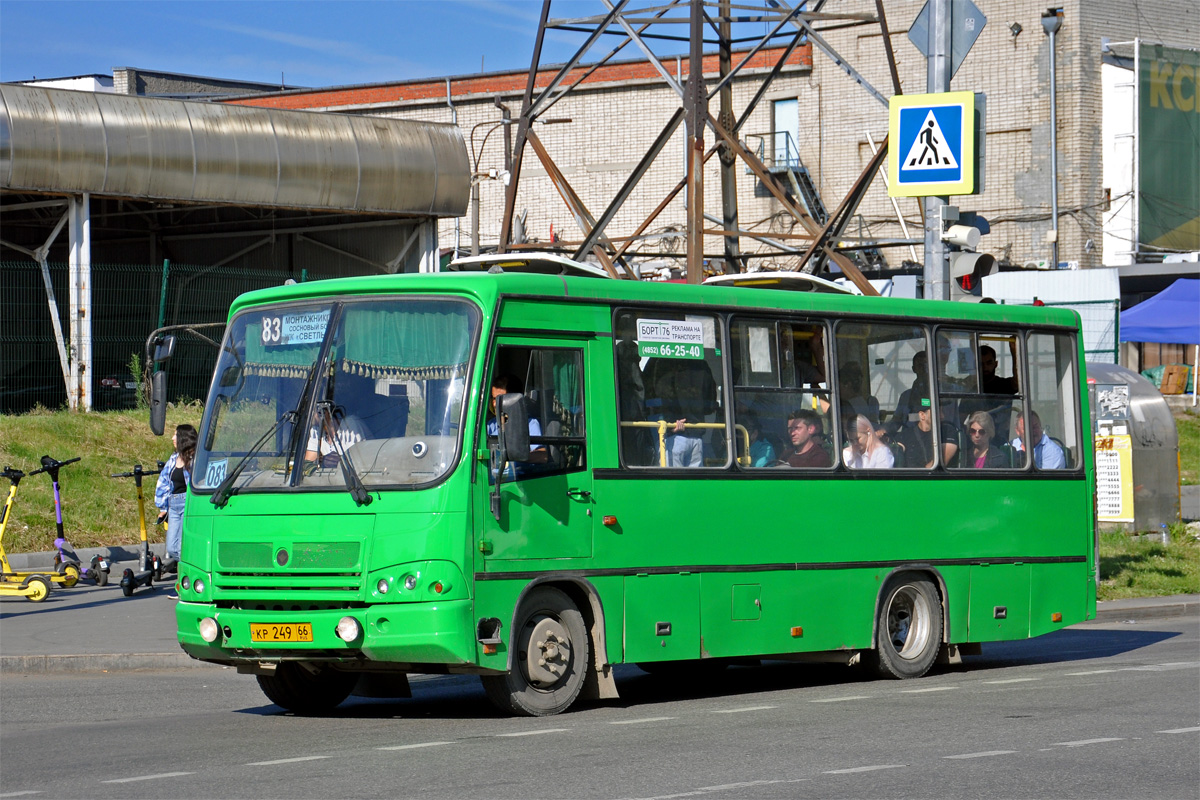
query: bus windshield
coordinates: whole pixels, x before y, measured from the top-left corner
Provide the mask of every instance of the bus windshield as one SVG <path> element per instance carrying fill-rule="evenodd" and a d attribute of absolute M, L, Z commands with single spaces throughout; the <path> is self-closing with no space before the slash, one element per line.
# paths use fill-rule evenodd
<path fill-rule="evenodd" d="M 197 491 L 213 490 L 236 471 L 229 487 L 233 492 L 298 487 L 346 490 L 351 470 L 366 487 L 414 487 L 436 482 L 450 471 L 458 454 L 467 375 L 481 323 L 477 309 L 465 301 L 439 297 L 389 298 L 254 307 L 236 316 L 229 327 L 205 409 L 192 484 Z"/>

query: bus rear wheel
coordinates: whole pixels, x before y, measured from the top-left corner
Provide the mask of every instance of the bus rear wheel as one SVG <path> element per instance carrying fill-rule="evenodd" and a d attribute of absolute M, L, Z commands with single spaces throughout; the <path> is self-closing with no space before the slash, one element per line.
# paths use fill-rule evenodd
<path fill-rule="evenodd" d="M 512 663 L 510 671 L 504 675 L 482 676 L 482 683 L 490 701 L 506 713 L 530 716 L 547 716 L 561 713 L 573 703 L 581 691 L 590 661 L 589 637 L 582 614 L 566 594 L 552 587 L 538 587 L 529 592 L 519 605 L 511 641 Z"/>
<path fill-rule="evenodd" d="M 305 666 L 294 662 L 283 662 L 278 665 L 273 675 L 258 675 L 257 680 L 262 691 L 271 702 L 298 714 L 319 714 L 331 711 L 347 698 L 357 682 L 358 675 L 326 667 L 312 671 Z"/>
<path fill-rule="evenodd" d="M 888 583 L 877 621 L 877 641 L 873 664 L 881 676 L 905 679 L 921 677 L 932 667 L 941 646 L 943 625 L 942 609 L 938 593 L 933 583 L 925 578 L 914 576 L 905 576 Z"/>

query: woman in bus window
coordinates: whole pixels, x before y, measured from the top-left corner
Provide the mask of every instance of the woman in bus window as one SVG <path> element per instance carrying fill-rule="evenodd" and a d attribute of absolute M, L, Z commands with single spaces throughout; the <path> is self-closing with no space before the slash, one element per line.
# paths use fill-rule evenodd
<path fill-rule="evenodd" d="M 1005 468 L 1010 466 L 1008 455 L 1002 450 L 992 444 L 992 440 L 995 435 L 994 423 L 991 414 L 986 411 L 975 411 L 968 417 L 966 425 L 970 445 L 961 465 L 970 468 Z"/>
<path fill-rule="evenodd" d="M 872 422 L 865 416 L 860 414 L 854 417 L 847 418 L 846 435 L 847 444 L 843 451 L 843 459 L 846 466 L 852 469 L 880 469 L 894 467 L 894 456 L 891 450 L 879 437 Z"/>

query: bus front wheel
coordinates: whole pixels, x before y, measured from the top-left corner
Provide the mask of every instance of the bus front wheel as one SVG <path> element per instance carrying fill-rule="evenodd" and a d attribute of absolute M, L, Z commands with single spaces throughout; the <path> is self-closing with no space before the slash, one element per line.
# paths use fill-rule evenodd
<path fill-rule="evenodd" d="M 515 620 L 511 642 L 512 662 L 510 671 L 504 675 L 482 676 L 482 682 L 490 701 L 504 712 L 530 716 L 550 716 L 566 710 L 578 696 L 582 688 L 590 660 L 589 638 L 582 614 L 566 594 L 552 587 L 537 587 L 521 601 Z"/>
<path fill-rule="evenodd" d="M 925 674 L 933 664 L 941 647 L 943 620 L 940 599 L 934 583 L 924 578 L 909 575 L 888 583 L 877 621 L 877 642 L 874 656 L 875 668 L 883 677 L 916 678 Z"/>
<path fill-rule="evenodd" d="M 257 679 L 261 689 L 269 700 L 285 709 L 300 714 L 319 714 L 331 711 L 349 696 L 358 679 L 358 675 L 329 668 L 318 669 L 315 673 L 297 662 L 281 662 L 272 675 L 258 675 Z"/>

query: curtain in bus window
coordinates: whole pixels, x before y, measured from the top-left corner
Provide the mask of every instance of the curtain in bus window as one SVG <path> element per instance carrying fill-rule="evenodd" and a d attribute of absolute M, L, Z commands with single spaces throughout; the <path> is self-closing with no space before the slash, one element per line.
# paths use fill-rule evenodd
<path fill-rule="evenodd" d="M 414 379 L 450 378 L 461 374 L 469 358 L 471 310 L 460 303 L 404 302 L 392 308 L 348 306 L 344 323 L 345 358 L 347 371 L 373 378 Z"/>

